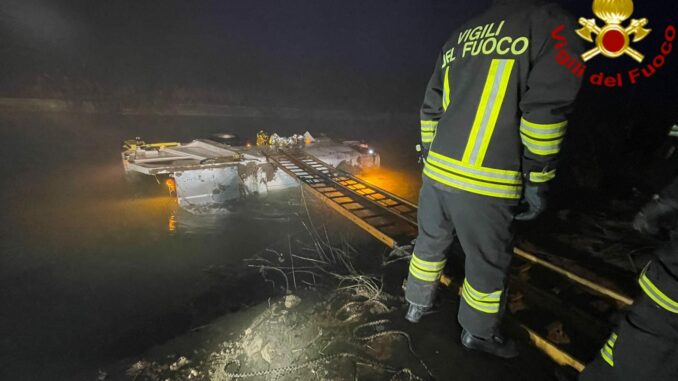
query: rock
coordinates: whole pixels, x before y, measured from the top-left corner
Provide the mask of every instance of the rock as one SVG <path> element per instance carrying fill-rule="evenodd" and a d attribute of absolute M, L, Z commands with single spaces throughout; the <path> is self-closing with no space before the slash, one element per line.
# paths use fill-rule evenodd
<path fill-rule="evenodd" d="M 302 300 L 297 296 L 292 294 L 286 296 L 284 302 L 285 308 L 290 309 L 294 308 L 300 304 Z"/>
<path fill-rule="evenodd" d="M 189 364 L 190 362 L 186 357 L 182 356 L 177 360 L 177 361 L 170 365 L 170 370 L 172 371 L 176 371 Z"/>

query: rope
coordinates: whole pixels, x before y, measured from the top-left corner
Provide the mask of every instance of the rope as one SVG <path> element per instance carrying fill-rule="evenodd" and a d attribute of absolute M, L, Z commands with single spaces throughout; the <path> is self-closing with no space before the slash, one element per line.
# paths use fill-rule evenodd
<path fill-rule="evenodd" d="M 353 353 L 344 352 L 326 355 L 300 364 L 259 371 L 247 372 L 230 372 L 225 370 L 232 364 L 240 365 L 238 360 L 232 361 L 225 366 L 223 375 L 235 379 L 248 378 L 261 376 L 274 375 L 272 374 L 282 375 L 298 371 L 325 361 L 330 361 L 342 358 L 349 358 L 360 362 L 375 368 L 383 370 L 388 372 L 397 374 L 403 372 L 390 366 Z"/>
<path fill-rule="evenodd" d="M 373 368 L 382 370 L 394 374 L 389 380 L 394 381 L 401 375 L 407 375 L 410 381 L 424 381 L 424 379 L 416 375 L 408 368 L 397 369 L 391 366 L 368 358 L 360 355 L 348 352 L 342 352 L 338 353 L 325 355 L 309 361 L 299 364 L 265 370 L 248 372 L 230 371 L 225 370 L 235 363 L 239 369 L 240 365 L 239 360 L 235 360 L 228 363 L 223 369 L 223 376 L 233 379 L 238 379 L 256 377 L 271 375 L 276 375 L 276 378 L 286 374 L 293 373 L 317 364 L 343 358 L 349 358 L 355 361 L 358 361 Z M 354 337 L 353 340 L 363 344 L 379 337 L 391 335 L 398 335 L 406 338 L 409 350 L 419 361 L 422 366 L 432 378 L 433 376 L 427 365 L 421 360 L 413 349 L 410 336 L 405 331 L 389 330 L 380 332 L 367 336 L 361 336 L 357 334 L 366 328 L 384 325 L 391 322 L 387 319 L 383 319 L 356 326 L 352 332 Z"/>
<path fill-rule="evenodd" d="M 411 338 L 409 334 L 403 331 L 397 330 L 386 330 L 367 336 L 359 336 L 358 332 L 366 328 L 383 325 L 390 323 L 390 320 L 386 319 L 379 320 L 359 325 L 354 328 L 352 332 L 355 340 L 359 342 L 368 342 L 374 339 L 381 337 L 392 335 L 402 336 L 407 340 L 408 348 L 412 354 L 419 361 L 421 365 L 427 372 L 430 377 L 435 378 L 430 369 L 415 351 L 413 347 Z M 410 379 L 423 380 L 423 379 L 413 374 L 409 369 L 406 368 L 401 370 L 410 375 Z"/>

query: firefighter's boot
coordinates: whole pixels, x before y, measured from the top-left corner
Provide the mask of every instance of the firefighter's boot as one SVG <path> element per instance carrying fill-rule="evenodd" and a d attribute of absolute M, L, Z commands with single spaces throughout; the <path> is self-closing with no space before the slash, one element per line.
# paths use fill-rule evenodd
<path fill-rule="evenodd" d="M 461 338 L 461 342 L 464 347 L 468 349 L 487 353 L 499 357 L 508 359 L 517 357 L 519 353 L 517 346 L 514 340 L 495 335 L 490 338 L 485 339 L 474 336 L 465 330 L 462 330 Z"/>
<path fill-rule="evenodd" d="M 427 307 L 419 306 L 414 304 L 410 304 L 407 312 L 405 316 L 405 319 L 412 323 L 416 323 L 420 322 L 421 318 L 436 312 L 436 310 L 432 307 Z"/>

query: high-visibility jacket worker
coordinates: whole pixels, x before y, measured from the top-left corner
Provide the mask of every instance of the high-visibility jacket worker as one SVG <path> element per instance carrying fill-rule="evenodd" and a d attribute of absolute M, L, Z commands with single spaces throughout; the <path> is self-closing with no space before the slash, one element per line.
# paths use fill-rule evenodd
<path fill-rule="evenodd" d="M 638 280 L 642 292 L 604 345 L 596 359 L 585 368 L 579 379 L 585 381 L 594 380 L 617 381 L 634 380 L 673 381 L 678 380 L 678 199 L 678 178 L 673 183 L 644 207 L 634 220 L 634 227 L 639 231 L 650 234 L 657 234 L 662 230 L 670 232 L 671 240 L 669 244 L 659 249 L 653 261 L 649 263 L 641 273 Z"/>
<path fill-rule="evenodd" d="M 466 255 L 462 297 L 458 317 L 462 329 L 462 342 L 467 348 L 484 351 L 503 357 L 515 357 L 517 353 L 514 342 L 503 338 L 497 330 L 506 297 L 507 274 L 512 255 L 512 226 L 521 198 L 529 204 L 528 210 L 518 216 L 525 221 L 535 218 L 545 207 L 544 189 L 556 175 L 556 161 L 568 124 L 566 116 L 579 91 L 581 79 L 557 57 L 569 56 L 576 60 L 582 50 L 577 40 L 573 18 L 556 4 L 521 0 L 498 0 L 486 11 L 458 28 L 442 48 L 426 91 L 421 113 L 421 139 L 426 156 L 418 212 L 419 231 L 409 269 L 406 298 L 410 305 L 406 318 L 415 323 L 431 309 L 441 273 L 446 263 L 446 251 L 456 235 Z"/>

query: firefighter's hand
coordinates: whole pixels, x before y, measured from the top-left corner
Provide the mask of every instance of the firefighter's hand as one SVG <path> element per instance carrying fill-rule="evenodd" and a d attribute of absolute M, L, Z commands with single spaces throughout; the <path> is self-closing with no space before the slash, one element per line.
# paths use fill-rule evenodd
<path fill-rule="evenodd" d="M 425 163 L 427 157 L 429 152 L 428 148 L 422 144 L 418 144 L 415 148 L 419 155 L 418 160 L 419 163 Z"/>
<path fill-rule="evenodd" d="M 633 221 L 633 225 L 634 229 L 644 234 L 657 235 L 663 230 L 670 230 L 675 227 L 677 210 L 671 205 L 663 201 L 657 194 L 649 203 L 645 205 L 635 217 Z"/>
<path fill-rule="evenodd" d="M 526 182 L 524 186 L 524 195 L 521 204 L 523 211 L 516 216 L 514 220 L 526 222 L 534 220 L 546 210 L 547 204 L 545 184 L 538 185 Z"/>

